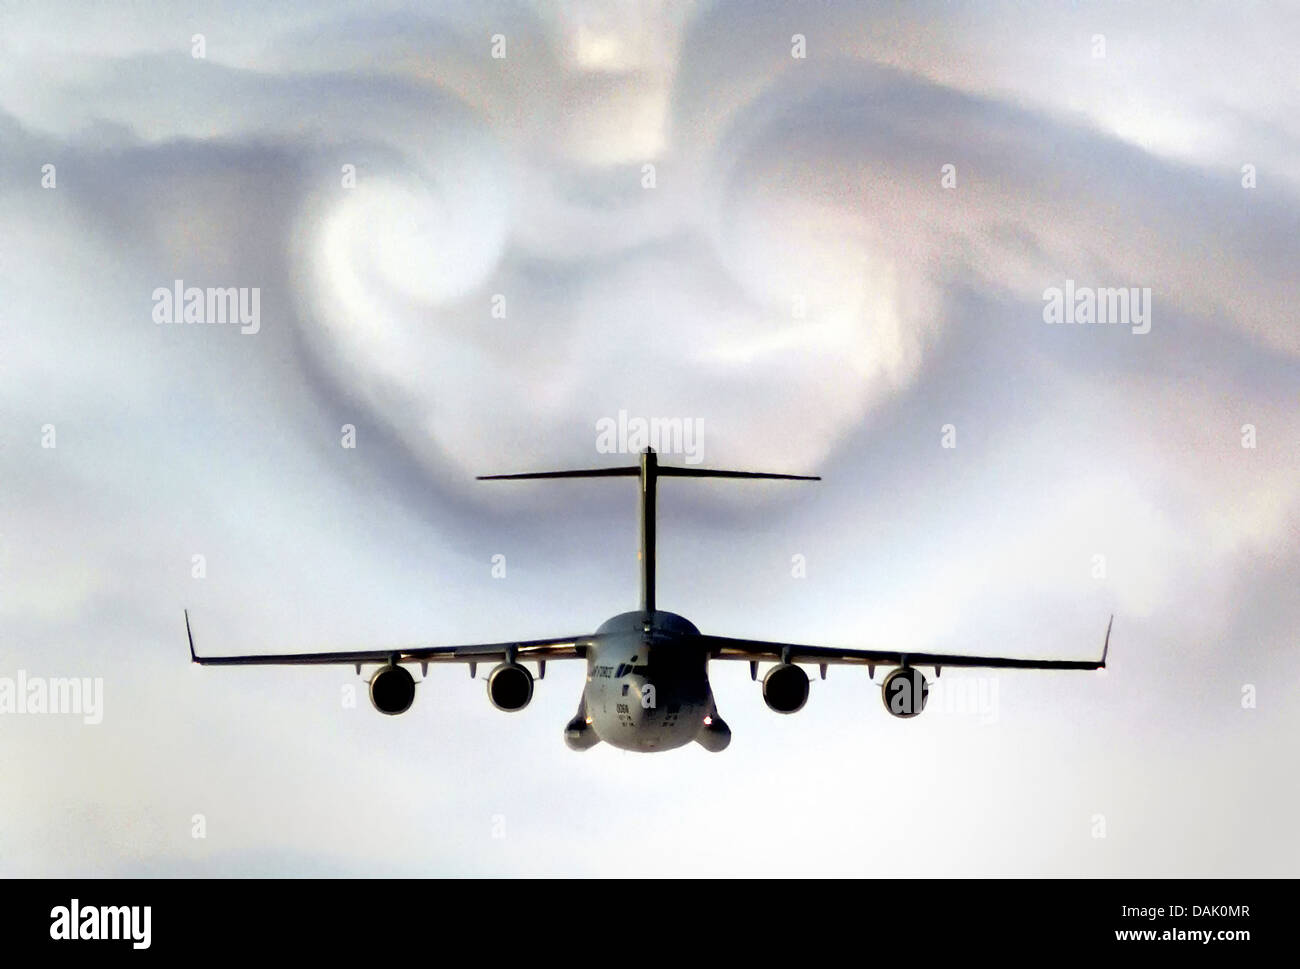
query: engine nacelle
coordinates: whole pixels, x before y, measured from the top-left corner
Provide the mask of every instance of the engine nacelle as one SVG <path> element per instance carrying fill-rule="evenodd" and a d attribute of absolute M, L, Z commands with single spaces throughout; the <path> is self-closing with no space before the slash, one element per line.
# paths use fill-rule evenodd
<path fill-rule="evenodd" d="M 520 711 L 529 704 L 533 694 L 533 675 L 524 667 L 516 663 L 502 663 L 495 667 L 488 676 L 487 689 L 489 699 L 495 708 L 508 712 Z"/>
<path fill-rule="evenodd" d="M 388 665 L 377 670 L 372 677 L 369 684 L 370 699 L 376 710 L 387 715 L 398 715 L 409 709 L 413 702 L 415 690 L 415 682 L 411 673 L 403 667 L 395 665 Z"/>
<path fill-rule="evenodd" d="M 782 663 L 773 667 L 765 674 L 762 684 L 762 693 L 768 708 L 778 713 L 789 714 L 799 711 L 805 704 L 809 694 L 809 679 L 807 673 L 796 664 Z"/>
<path fill-rule="evenodd" d="M 917 668 L 903 667 L 894 670 L 886 676 L 882 686 L 882 697 L 885 707 L 891 715 L 901 718 L 909 718 L 918 715 L 924 708 L 928 695 L 928 684 L 923 674 Z"/>

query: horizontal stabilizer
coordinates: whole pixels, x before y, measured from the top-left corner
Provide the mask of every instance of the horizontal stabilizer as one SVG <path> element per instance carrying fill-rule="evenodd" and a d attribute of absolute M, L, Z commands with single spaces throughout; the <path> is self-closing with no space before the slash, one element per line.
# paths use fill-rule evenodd
<path fill-rule="evenodd" d="M 821 480 L 819 476 L 805 476 L 788 474 L 709 469 L 672 466 L 659 466 L 657 474 L 661 477 L 673 476 L 688 477 L 734 478 L 753 479 L 800 480 L 811 481 Z"/>
<path fill-rule="evenodd" d="M 777 473 L 757 472 L 659 465 L 657 454 L 648 446 L 641 454 L 640 465 L 609 468 L 518 473 L 478 476 L 478 480 L 510 480 L 609 477 L 616 476 L 639 477 L 640 483 L 641 550 L 639 555 L 642 571 L 641 610 L 648 613 L 655 612 L 655 514 L 657 479 L 661 477 L 819 481 L 820 477 Z"/>
<path fill-rule="evenodd" d="M 594 469 L 505 474 L 477 476 L 477 480 L 508 480 L 619 476 L 639 476 L 641 469 L 637 466 Z"/>
<path fill-rule="evenodd" d="M 821 477 L 777 473 L 755 472 L 658 465 L 654 472 L 657 477 L 683 477 L 819 481 Z M 509 480 L 622 476 L 636 477 L 641 474 L 641 468 L 637 466 L 622 467 L 487 475 L 477 476 L 477 480 Z"/>

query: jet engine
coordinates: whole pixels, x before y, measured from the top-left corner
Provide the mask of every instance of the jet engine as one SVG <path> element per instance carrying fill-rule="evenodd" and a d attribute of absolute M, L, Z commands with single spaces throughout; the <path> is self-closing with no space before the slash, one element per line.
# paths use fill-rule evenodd
<path fill-rule="evenodd" d="M 415 682 L 411 673 L 400 665 L 387 665 L 377 670 L 372 677 L 369 684 L 370 699 L 376 710 L 387 715 L 395 715 L 403 713 L 412 706 L 415 690 Z"/>
<path fill-rule="evenodd" d="M 502 663 L 495 667 L 488 676 L 487 690 L 490 701 L 497 709 L 509 712 L 520 711 L 529 704 L 533 694 L 533 675 L 524 667 L 516 663 Z"/>
<path fill-rule="evenodd" d="M 909 718 L 918 715 L 924 708 L 928 695 L 928 684 L 921 671 L 910 667 L 903 667 L 894 670 L 886 676 L 882 686 L 882 698 L 886 708 L 892 716 L 902 718 Z"/>
<path fill-rule="evenodd" d="M 768 670 L 764 677 L 762 684 L 763 697 L 768 707 L 775 712 L 785 714 L 797 712 L 805 705 L 809 694 L 809 678 L 802 668 L 793 664 L 781 663 Z"/>

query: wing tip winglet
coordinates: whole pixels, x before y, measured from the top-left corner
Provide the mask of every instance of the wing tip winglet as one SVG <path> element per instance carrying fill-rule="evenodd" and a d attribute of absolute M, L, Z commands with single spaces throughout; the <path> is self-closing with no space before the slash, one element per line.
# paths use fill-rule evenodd
<path fill-rule="evenodd" d="M 187 635 L 192 663 L 198 663 L 199 659 L 196 654 L 190 624 L 188 613 L 188 609 L 184 610 Z"/>
<path fill-rule="evenodd" d="M 1108 653 L 1110 632 L 1113 625 L 1114 614 L 1112 613 L 1108 622 L 1104 643 L 1102 656 L 1100 662 L 1100 668 L 1105 670 Z"/>

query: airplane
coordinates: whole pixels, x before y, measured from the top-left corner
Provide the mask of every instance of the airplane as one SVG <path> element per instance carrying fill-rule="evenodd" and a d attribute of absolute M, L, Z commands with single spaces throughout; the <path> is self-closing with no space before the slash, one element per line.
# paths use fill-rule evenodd
<path fill-rule="evenodd" d="M 656 504 L 659 478 L 678 477 L 815 481 L 820 477 L 659 465 L 656 451 L 647 447 L 633 466 L 478 476 L 478 481 L 628 476 L 640 479 L 640 608 L 611 617 L 592 634 L 499 643 L 293 654 L 200 656 L 196 653 L 187 609 L 184 613 L 192 663 L 203 665 L 346 665 L 380 664 L 369 680 L 369 696 L 375 709 L 386 715 L 401 715 L 413 705 L 416 681 L 404 664 L 418 663 L 425 677 L 430 663 L 463 663 L 474 679 L 479 663 L 496 663 L 486 679 L 488 699 L 499 711 L 516 712 L 526 708 L 549 660 L 585 659 L 588 673 L 576 714 L 563 731 L 567 747 L 582 752 L 602 742 L 619 749 L 640 752 L 666 751 L 694 742 L 714 753 L 728 747 L 732 733 L 717 711 L 709 679 L 709 663 L 720 660 L 749 661 L 751 679 L 756 681 L 760 662 L 772 662 L 762 681 L 762 697 L 771 711 L 791 715 L 804 707 L 809 696 L 810 678 L 800 663 L 817 665 L 824 680 L 829 665 L 864 665 L 873 681 L 876 667 L 893 667 L 882 682 L 882 700 L 891 716 L 911 718 L 923 711 L 930 687 L 919 667 L 933 667 L 937 679 L 944 666 L 1048 670 L 1104 670 L 1114 615 L 1108 624 L 1099 661 L 1042 660 L 802 645 L 705 635 L 683 616 L 657 609 L 655 594 Z M 536 663 L 536 678 L 523 662 Z"/>

